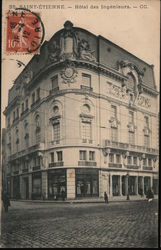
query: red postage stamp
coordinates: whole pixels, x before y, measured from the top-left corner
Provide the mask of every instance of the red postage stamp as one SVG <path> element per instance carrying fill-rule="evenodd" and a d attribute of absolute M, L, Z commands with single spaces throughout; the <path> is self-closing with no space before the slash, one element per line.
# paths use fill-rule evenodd
<path fill-rule="evenodd" d="M 44 27 L 42 22 L 40 18 L 40 14 L 38 13 L 34 13 L 27 9 L 16 9 L 13 11 L 9 11 L 7 14 L 7 28 L 6 47 L 6 51 L 9 52 L 13 52 L 18 53 L 16 52 L 31 53 L 38 53 L 38 51 L 43 41 L 44 35 Z"/>

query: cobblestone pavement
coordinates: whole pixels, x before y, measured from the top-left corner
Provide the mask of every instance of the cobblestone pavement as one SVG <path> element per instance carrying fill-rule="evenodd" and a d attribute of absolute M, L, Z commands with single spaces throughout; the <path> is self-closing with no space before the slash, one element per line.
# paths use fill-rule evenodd
<path fill-rule="evenodd" d="M 158 233 L 157 201 L 153 200 L 152 202 L 142 201 L 130 202 L 116 202 L 107 204 L 101 203 L 87 204 L 76 204 L 64 203 L 60 204 L 48 203 L 37 203 L 12 201 L 8 213 L 2 212 L 2 224 L 1 247 L 4 248 L 25 248 L 23 247 L 32 248 L 49 248 L 58 247 L 83 248 L 81 247 L 96 248 L 105 247 L 109 248 L 116 247 L 133 248 L 137 247 L 144 248 L 157 247 Z"/>

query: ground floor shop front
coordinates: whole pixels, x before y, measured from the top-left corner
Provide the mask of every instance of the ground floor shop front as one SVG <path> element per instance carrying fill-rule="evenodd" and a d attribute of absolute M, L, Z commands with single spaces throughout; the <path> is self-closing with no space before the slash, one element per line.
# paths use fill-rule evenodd
<path fill-rule="evenodd" d="M 18 199 L 45 199 L 56 200 L 64 198 L 69 199 L 93 197 L 103 197 L 106 191 L 109 197 L 117 196 L 138 195 L 146 195 L 148 190 L 152 189 L 155 195 L 158 193 L 158 183 L 157 174 L 145 172 L 130 172 L 111 170 L 103 170 L 92 168 L 75 168 L 67 169 L 61 168 L 59 169 L 51 169 L 44 171 L 39 171 L 31 173 L 27 173 L 23 175 L 12 176 L 7 178 L 7 189 L 11 196 L 11 198 Z"/>

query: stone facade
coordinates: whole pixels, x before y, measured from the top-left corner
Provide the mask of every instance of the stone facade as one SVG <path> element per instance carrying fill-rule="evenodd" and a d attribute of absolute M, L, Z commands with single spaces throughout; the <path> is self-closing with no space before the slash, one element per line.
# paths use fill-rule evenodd
<path fill-rule="evenodd" d="M 14 85 L 9 91 L 8 105 L 4 112 L 6 118 L 7 144 L 6 148 L 7 156 L 7 186 L 12 198 L 33 199 L 58 199 L 65 195 L 67 199 L 73 199 L 81 197 L 103 197 L 105 190 L 109 196 L 134 195 L 146 194 L 148 188 L 153 188 L 154 193 L 158 193 L 158 112 L 157 101 L 158 93 L 155 86 L 153 67 L 101 36 L 97 37 L 84 29 L 73 27 L 72 23 L 68 21 L 64 24 L 64 29 L 57 32 L 49 41 L 45 41 L 41 48 L 40 55 L 35 55 L 15 81 Z"/>

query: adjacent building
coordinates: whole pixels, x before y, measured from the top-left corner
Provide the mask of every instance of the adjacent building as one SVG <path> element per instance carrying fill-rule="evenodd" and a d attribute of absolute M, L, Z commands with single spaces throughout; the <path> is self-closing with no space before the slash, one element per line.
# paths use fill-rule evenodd
<path fill-rule="evenodd" d="M 9 91 L 8 98 L 8 105 L 5 110 L 7 141 L 6 152 L 7 156 L 7 188 L 12 198 L 31 199 L 59 199 L 64 192 L 67 199 L 91 197 L 103 197 L 105 190 L 109 197 L 117 196 L 136 195 L 146 194 L 151 187 L 156 195 L 158 191 L 158 95 L 154 78 L 154 67 L 140 59 L 101 36 L 97 36 L 82 28 L 74 27 L 70 21 L 66 21 L 63 28 L 53 35 L 50 41 L 45 41 L 40 50 L 40 55 L 35 55 L 16 79 L 13 86 Z"/>

